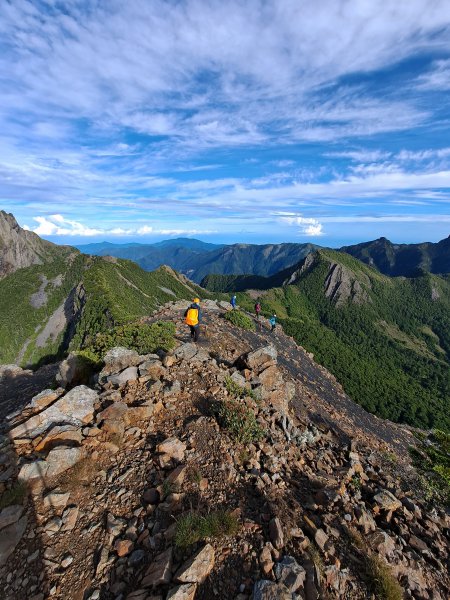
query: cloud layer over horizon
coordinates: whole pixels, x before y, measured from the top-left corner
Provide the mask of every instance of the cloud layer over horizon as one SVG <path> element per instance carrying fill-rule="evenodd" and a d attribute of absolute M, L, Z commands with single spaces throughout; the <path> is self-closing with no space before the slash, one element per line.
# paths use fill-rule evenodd
<path fill-rule="evenodd" d="M 360 0 L 290 1 L 152 0 L 98 1 L 6 0 L 0 22 L 0 207 L 14 213 L 21 224 L 50 239 L 154 237 L 176 235 L 208 236 L 219 241 L 316 241 L 330 245 L 384 236 L 399 241 L 435 241 L 449 235 L 450 207 L 450 4 L 444 0 L 388 0 L 382 4 Z"/>

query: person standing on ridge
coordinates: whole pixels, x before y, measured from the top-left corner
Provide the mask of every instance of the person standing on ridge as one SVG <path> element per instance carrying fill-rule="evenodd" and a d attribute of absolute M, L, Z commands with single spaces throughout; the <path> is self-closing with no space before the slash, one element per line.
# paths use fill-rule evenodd
<path fill-rule="evenodd" d="M 256 318 L 259 322 L 259 320 L 261 309 L 261 305 L 259 301 L 257 301 L 254 307 L 256 316 Z"/>
<path fill-rule="evenodd" d="M 237 298 L 235 294 L 233 294 L 230 301 L 232 308 L 233 309 L 235 309 L 236 305 Z"/>
<path fill-rule="evenodd" d="M 202 319 L 202 315 L 200 305 L 200 300 L 197 296 L 193 301 L 193 302 L 186 310 L 184 314 L 185 319 L 185 323 L 189 326 L 191 339 L 195 342 L 197 342 L 199 338 L 200 332 L 200 323 Z"/>
<path fill-rule="evenodd" d="M 271 332 L 273 332 L 275 330 L 277 317 L 276 314 L 273 314 L 271 318 L 270 317 L 269 322 L 271 326 Z"/>

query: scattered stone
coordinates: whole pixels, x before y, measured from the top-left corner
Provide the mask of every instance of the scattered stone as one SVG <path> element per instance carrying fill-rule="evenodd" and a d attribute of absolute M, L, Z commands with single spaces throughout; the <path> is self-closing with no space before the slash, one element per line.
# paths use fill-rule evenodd
<path fill-rule="evenodd" d="M 111 375 L 107 377 L 107 381 L 112 384 L 120 387 L 129 381 L 135 381 L 138 377 L 138 371 L 137 367 L 128 367 L 120 373 Z"/>
<path fill-rule="evenodd" d="M 23 516 L 22 518 L 1 530 L 0 541 L 0 566 L 2 566 L 15 549 L 22 537 L 27 527 L 27 517 Z"/>
<path fill-rule="evenodd" d="M 115 550 L 119 557 L 125 556 L 130 553 L 132 549 L 134 544 L 131 540 L 125 539 L 127 540 L 116 540 L 115 544 L 114 545 L 114 550 Z"/>
<path fill-rule="evenodd" d="M 382 490 L 374 496 L 374 501 L 379 505 L 381 509 L 388 511 L 395 511 L 403 505 L 392 493 L 387 490 Z"/>
<path fill-rule="evenodd" d="M 165 454 L 169 457 L 179 461 L 182 461 L 184 458 L 186 448 L 186 444 L 185 444 L 175 437 L 172 437 L 167 439 L 163 442 L 158 445 L 156 449 L 158 453 Z"/>
<path fill-rule="evenodd" d="M 189 584 L 181 585 L 169 591 L 166 600 L 194 600 L 196 593 L 197 588 L 197 584 Z"/>
<path fill-rule="evenodd" d="M 202 583 L 213 569 L 215 561 L 215 555 L 213 547 L 208 543 L 184 564 L 180 568 L 175 575 L 175 580 L 181 583 Z"/>
<path fill-rule="evenodd" d="M 286 587 L 281 583 L 276 583 L 272 581 L 266 580 L 260 580 L 255 583 L 253 589 L 253 593 L 252 600 L 292 600 L 292 595 Z"/>
<path fill-rule="evenodd" d="M 141 583 L 142 587 L 151 587 L 160 585 L 170 583 L 172 575 L 171 576 L 172 564 L 172 548 L 170 548 L 158 555 L 150 565 L 145 574 L 145 576 Z"/>
<path fill-rule="evenodd" d="M 290 592 L 296 592 L 303 586 L 306 578 L 306 572 L 304 568 L 298 564 L 294 558 L 290 556 L 285 556 L 282 560 L 276 564 L 274 570 L 277 581 L 283 583 Z"/>
<path fill-rule="evenodd" d="M 282 527 L 280 519 L 276 517 L 269 522 L 269 533 L 271 541 L 275 548 L 279 549 L 283 548 L 284 544 L 284 536 Z"/>

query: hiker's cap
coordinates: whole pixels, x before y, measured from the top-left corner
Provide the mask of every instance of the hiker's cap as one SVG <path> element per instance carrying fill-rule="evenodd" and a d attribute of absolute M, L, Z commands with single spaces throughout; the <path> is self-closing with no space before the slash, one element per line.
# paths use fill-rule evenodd
<path fill-rule="evenodd" d="M 194 298 L 193 302 L 195 303 L 199 303 L 200 301 L 201 300 L 197 297 L 195 298 Z"/>

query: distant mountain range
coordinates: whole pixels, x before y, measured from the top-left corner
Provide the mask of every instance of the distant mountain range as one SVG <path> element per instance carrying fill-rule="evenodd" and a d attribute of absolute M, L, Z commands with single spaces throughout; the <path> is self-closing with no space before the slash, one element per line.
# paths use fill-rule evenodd
<path fill-rule="evenodd" d="M 288 243 L 259 245 L 250 244 L 217 245 L 190 238 L 176 238 L 152 244 L 114 244 L 107 242 L 77 246 L 83 253 L 103 256 L 108 255 L 129 259 L 134 261 L 145 270 L 153 270 L 165 264 L 188 276 L 192 280 L 200 284 L 205 277 L 216 275 L 244 275 L 264 277 L 275 275 L 281 271 L 295 265 L 306 256 L 321 247 L 313 244 Z M 341 248 L 338 250 L 348 253 L 384 274 L 392 276 L 412 276 L 425 272 L 440 274 L 450 272 L 450 237 L 437 243 L 407 244 L 394 244 L 385 238 Z"/>
<path fill-rule="evenodd" d="M 287 267 L 295 264 L 312 251 L 319 247 L 312 244 L 300 244 L 294 243 L 257 245 L 251 244 L 216 245 L 189 238 L 179 238 L 152 244 L 113 244 L 106 242 L 97 244 L 79 245 L 78 249 L 84 253 L 104 256 L 109 255 L 128 259 L 134 261 L 145 270 L 152 270 L 164 264 L 169 266 L 186 275 L 195 282 L 200 283 L 204 277 L 210 274 L 252 274 L 262 276 L 270 276 Z"/>
<path fill-rule="evenodd" d="M 428 242 L 417 244 L 395 244 L 383 237 L 373 241 L 340 248 L 340 250 L 348 253 L 385 274 L 392 276 L 414 276 L 423 272 L 439 274 L 450 272 L 450 236 L 437 243 Z"/>

